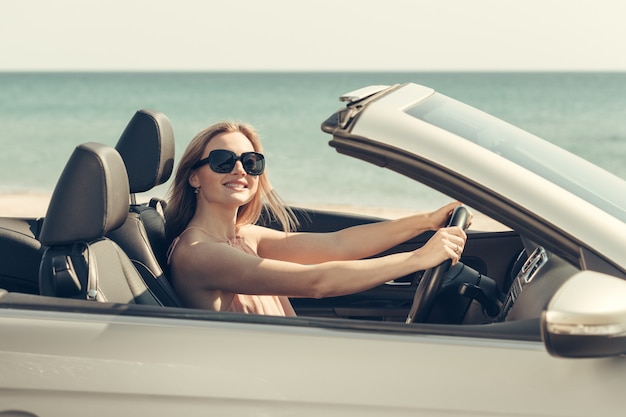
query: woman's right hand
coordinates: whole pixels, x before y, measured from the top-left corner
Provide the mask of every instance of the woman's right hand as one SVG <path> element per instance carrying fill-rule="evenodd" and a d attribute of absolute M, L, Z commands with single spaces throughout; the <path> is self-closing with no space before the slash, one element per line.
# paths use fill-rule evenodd
<path fill-rule="evenodd" d="M 422 258 L 422 263 L 425 264 L 424 269 L 429 269 L 439 265 L 450 258 L 453 266 L 458 263 L 464 248 L 467 236 L 463 229 L 457 226 L 453 227 L 442 228 L 436 231 L 434 235 L 420 248 L 414 251 L 414 254 Z"/>

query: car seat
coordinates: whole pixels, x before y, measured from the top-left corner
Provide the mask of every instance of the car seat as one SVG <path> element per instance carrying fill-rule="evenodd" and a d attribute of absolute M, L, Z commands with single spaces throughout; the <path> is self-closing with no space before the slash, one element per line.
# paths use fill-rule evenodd
<path fill-rule="evenodd" d="M 39 290 L 41 295 L 71 298 L 79 298 L 106 302 L 163 305 L 156 296 L 152 293 L 127 255 L 115 242 L 105 236 L 126 222 L 129 209 L 129 181 L 121 155 L 113 147 L 91 142 L 77 146 L 68 161 L 53 192 L 40 234 L 40 242 L 47 247 L 42 257 L 39 273 Z"/>
<path fill-rule="evenodd" d="M 174 164 L 175 142 L 172 126 L 169 119 L 162 113 L 152 110 L 138 110 L 124 130 L 115 147 L 124 161 L 129 181 L 130 207 L 126 220 L 122 226 L 108 233 L 108 237 L 114 241 L 124 250 L 144 279 L 148 286 L 164 305 L 181 307 L 182 304 L 166 278 L 167 265 L 166 256 L 167 248 L 163 210 L 166 202 L 159 198 L 153 198 L 147 203 L 138 204 L 136 194 L 146 192 L 164 183 L 170 178 Z"/>
<path fill-rule="evenodd" d="M 13 292 L 20 292 L 32 294 L 38 294 L 38 273 L 42 255 L 45 250 L 37 238 L 42 222 L 40 218 L 13 218 L 5 217 L 0 219 L 0 288 Z"/>

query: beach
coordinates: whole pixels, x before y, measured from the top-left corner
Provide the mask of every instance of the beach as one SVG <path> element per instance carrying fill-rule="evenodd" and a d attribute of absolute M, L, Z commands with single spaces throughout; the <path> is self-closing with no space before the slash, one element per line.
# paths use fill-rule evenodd
<path fill-rule="evenodd" d="M 41 217 L 45 216 L 48 206 L 50 198 L 50 195 L 45 193 L 31 193 L 25 192 L 23 193 L 7 193 L 0 195 L 0 217 Z"/>
<path fill-rule="evenodd" d="M 0 115 L 5 145 L 0 156 L 0 216 L 25 217 L 44 217 L 52 192 L 68 158 L 79 143 L 93 141 L 114 146 L 136 109 L 149 108 L 163 112 L 171 120 L 175 135 L 177 161 L 196 132 L 219 120 L 243 120 L 257 127 L 263 142 L 272 184 L 284 200 L 300 207 L 361 214 L 391 219 L 435 208 L 463 195 L 444 196 L 410 178 L 341 154 L 329 146 L 330 136 L 320 130 L 320 123 L 337 110 L 339 94 L 369 85 L 391 85 L 408 81 L 424 85 L 495 115 L 582 157 L 626 180 L 626 127 L 622 121 L 626 92 L 626 73 L 510 73 L 369 72 L 153 73 L 104 73 L 0 73 L 0 107 L 6 109 Z M 502 227 L 474 210 L 473 230 L 494 230 Z M 140 202 L 164 195 L 166 190 L 157 187 L 144 196 L 137 196 Z"/>
<path fill-rule="evenodd" d="M 285 201 L 312 206 L 328 204 L 350 207 L 397 207 L 428 210 L 447 200 L 432 200 L 432 193 L 410 178 L 341 154 L 328 145 L 332 137 L 320 129 L 320 124 L 343 105 L 338 100 L 339 95 L 367 85 L 391 85 L 410 81 L 426 86 L 492 114 L 577 154 L 626 179 L 626 126 L 623 122 L 623 110 L 626 105 L 626 73 L 608 73 L 295 73 L 276 73 L 22 73 L 0 74 L 0 98 L 3 151 L 0 155 L 0 193 L 51 193 L 70 155 L 78 144 L 91 141 L 114 146 L 137 109 L 146 108 L 163 112 L 170 120 L 175 134 L 176 162 L 197 132 L 218 120 L 241 120 L 256 126 L 263 142 L 271 183 Z M 7 197 L 4 211 L 13 209 Z M 42 211 L 35 204 L 29 210 Z"/>

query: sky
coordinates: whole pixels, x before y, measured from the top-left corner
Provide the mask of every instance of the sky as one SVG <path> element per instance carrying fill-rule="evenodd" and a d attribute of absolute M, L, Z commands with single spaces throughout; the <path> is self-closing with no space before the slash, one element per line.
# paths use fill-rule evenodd
<path fill-rule="evenodd" d="M 0 0 L 0 71 L 564 71 L 626 71 L 626 1 L 620 0 L 234 0 Z"/>

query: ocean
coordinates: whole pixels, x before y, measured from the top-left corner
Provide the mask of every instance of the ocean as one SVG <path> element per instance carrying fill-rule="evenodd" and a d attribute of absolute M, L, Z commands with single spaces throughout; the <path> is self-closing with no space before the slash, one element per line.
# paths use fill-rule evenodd
<path fill-rule="evenodd" d="M 142 108 L 158 109 L 169 117 L 174 127 L 177 155 L 181 155 L 188 142 L 197 132 L 216 121 L 228 119 L 248 122 L 256 127 L 263 140 L 270 179 L 276 190 L 288 203 L 315 206 L 381 206 L 419 209 L 437 205 L 440 201 L 425 201 L 423 190 L 396 174 L 338 154 L 327 144 L 331 137 L 320 130 L 320 123 L 343 105 L 337 100 L 340 94 L 368 85 L 413 82 L 425 85 L 490 113 L 573 152 L 626 180 L 626 73 L 490 73 L 486 72 L 414 73 L 321 72 L 273 73 L 241 72 L 235 73 L 0 73 L 0 193 L 51 192 L 69 156 L 76 145 L 89 141 L 114 145 L 135 111 Z M 152 195 L 164 196 L 169 183 L 153 191 Z"/>

